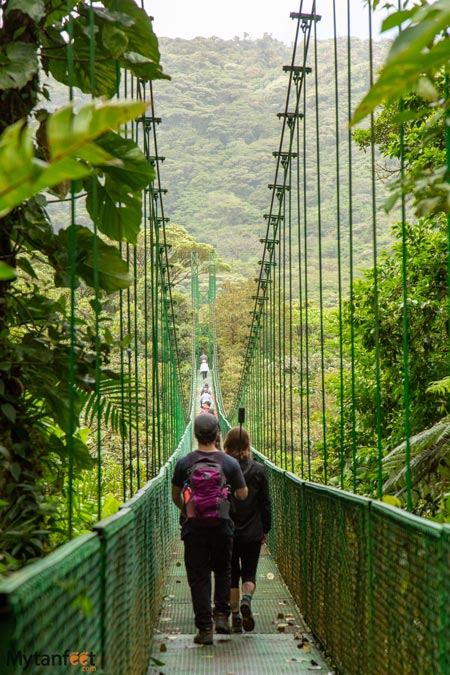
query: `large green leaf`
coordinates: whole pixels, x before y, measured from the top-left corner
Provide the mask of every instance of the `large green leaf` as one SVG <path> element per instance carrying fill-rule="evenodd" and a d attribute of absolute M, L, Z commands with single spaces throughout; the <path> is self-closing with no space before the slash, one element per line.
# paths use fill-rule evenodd
<path fill-rule="evenodd" d="M 99 287 L 109 294 L 121 289 L 127 288 L 131 282 L 131 277 L 128 270 L 128 265 L 121 257 L 117 248 L 107 244 L 97 237 L 96 247 L 94 243 L 95 235 L 87 228 L 80 226 L 75 226 L 74 238 L 76 251 L 75 272 L 80 277 L 91 287 L 95 287 L 95 269 Z M 63 250 L 69 251 L 71 233 L 69 229 L 59 231 L 57 238 Z M 69 256 L 66 256 L 66 269 L 60 270 L 59 281 L 65 284 L 70 279 Z M 64 264 L 61 258 L 61 265 Z"/>
<path fill-rule="evenodd" d="M 144 189 L 151 181 L 155 179 L 155 171 L 152 165 L 148 161 L 145 155 L 136 144 L 134 141 L 124 138 L 118 134 L 112 132 L 104 134 L 95 144 L 104 151 L 108 156 L 117 158 L 119 161 L 103 168 L 104 173 L 115 183 L 118 196 L 122 191 L 124 196 L 130 191 L 139 191 Z"/>
<path fill-rule="evenodd" d="M 89 194 L 85 204 L 92 218 L 96 218 L 100 231 L 115 241 L 127 241 L 132 244 L 136 243 L 142 219 L 142 203 L 140 193 L 134 194 L 116 190 L 116 184 L 107 178 L 104 186 L 98 185 L 95 202 L 93 194 Z"/>
<path fill-rule="evenodd" d="M 34 22 L 38 23 L 45 15 L 45 4 L 43 0 L 8 0 L 5 11 L 5 15 L 7 15 L 14 10 L 18 10 L 24 14 L 28 15 Z"/>
<path fill-rule="evenodd" d="M 158 64 L 138 53 L 129 51 L 124 54 L 121 60 L 121 66 L 133 72 L 133 74 L 142 79 L 149 80 L 153 80 L 161 78 L 169 79 L 168 76 L 163 75 L 161 66 Z"/>
<path fill-rule="evenodd" d="M 424 6 L 414 12 L 409 26 L 402 30 L 392 45 L 383 68 L 378 79 L 357 107 L 353 115 L 352 124 L 360 122 L 378 106 L 385 102 L 391 102 L 400 98 L 411 91 L 422 75 L 428 71 L 435 72 L 448 63 L 450 56 L 450 39 L 441 35 L 450 24 L 450 0 L 440 0 L 430 5 Z M 390 22 L 395 24 L 395 18 Z"/>
<path fill-rule="evenodd" d="M 0 52 L 1 56 L 0 67 L 0 90 L 17 89 L 23 88 L 38 72 L 38 60 L 35 45 L 22 42 L 11 42 L 6 45 L 6 52 L 4 49 Z"/>
<path fill-rule="evenodd" d="M 75 66 L 72 75 L 73 84 L 84 92 L 89 93 L 97 97 L 103 97 L 112 98 L 116 93 L 119 85 L 117 67 L 116 62 L 109 51 L 105 47 L 98 32 L 91 36 L 86 17 L 82 16 L 72 23 L 73 41 L 73 58 Z M 91 59 L 92 47 L 94 47 L 95 59 Z"/>
<path fill-rule="evenodd" d="M 111 55 L 112 59 L 117 59 L 127 50 L 129 42 L 128 38 L 125 32 L 114 25 L 107 24 L 103 27 L 101 35 L 102 41 L 105 48 Z"/>
<path fill-rule="evenodd" d="M 11 267 L 5 263 L 1 261 L 0 262 L 0 281 L 10 280 L 15 278 L 16 276 L 16 271 Z"/>
<path fill-rule="evenodd" d="M 39 191 L 39 188 L 33 188 L 35 183 L 45 167 L 44 163 L 34 158 L 34 153 L 31 132 L 22 121 L 7 128 L 0 138 L 0 216 L 5 214 L 17 205 L 28 198 L 35 192 Z"/>
<path fill-rule="evenodd" d="M 63 38 L 60 31 L 53 25 L 48 25 L 45 31 L 41 31 L 40 36 L 43 49 L 41 59 L 43 68 L 47 75 L 51 74 L 55 80 L 68 86 L 67 60 L 60 57 L 67 53 L 67 45 Z"/>
<path fill-rule="evenodd" d="M 160 56 L 158 41 L 153 31 L 151 19 L 144 10 L 137 6 L 134 0 L 104 0 L 104 5 L 111 11 L 118 11 L 134 19 L 134 25 L 131 27 L 123 25 L 122 27 L 128 38 L 131 51 L 138 53 L 157 64 L 159 64 Z"/>
<path fill-rule="evenodd" d="M 47 132 L 50 161 L 46 163 L 34 158 L 31 131 L 20 122 L 7 128 L 0 138 L 0 218 L 16 206 L 44 189 L 52 187 L 65 180 L 82 177 L 88 174 L 91 168 L 77 160 L 82 156 L 91 158 L 93 165 L 99 160 L 103 163 L 106 157 L 103 153 L 100 158 L 97 146 L 90 148 L 90 144 L 107 131 L 116 129 L 126 122 L 142 114 L 145 110 L 145 104 L 140 102 L 116 102 L 97 105 L 92 103 L 74 113 L 72 106 L 66 107 L 49 117 Z"/>
<path fill-rule="evenodd" d="M 106 163 L 102 169 L 107 178 L 103 186 L 98 181 L 95 195 L 89 190 L 86 205 L 89 213 L 96 221 L 100 230 L 110 238 L 119 241 L 127 241 L 136 244 L 142 218 L 142 206 L 141 191 L 155 178 L 155 171 L 148 161 L 144 154 L 132 140 L 123 138 L 117 134 L 110 132 L 102 136 L 97 142 L 98 147 L 108 156 L 117 160 Z"/>

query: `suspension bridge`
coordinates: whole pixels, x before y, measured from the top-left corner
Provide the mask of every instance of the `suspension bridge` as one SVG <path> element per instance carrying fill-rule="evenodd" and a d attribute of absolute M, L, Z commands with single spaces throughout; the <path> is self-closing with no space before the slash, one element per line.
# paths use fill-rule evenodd
<path fill-rule="evenodd" d="M 70 401 L 67 468 L 62 482 L 67 508 L 67 542 L 0 581 L 0 670 L 1 674 L 97 672 L 107 675 L 173 673 L 267 674 L 320 672 L 347 675 L 447 675 L 450 671 L 450 526 L 411 513 L 415 487 L 412 436 L 417 433 L 411 411 L 418 382 L 410 377 L 410 349 L 415 307 L 408 278 L 408 212 L 403 198 L 398 213 L 404 275 L 389 310 L 380 304 L 382 279 L 377 277 L 380 205 L 384 198 L 375 179 L 377 157 L 373 146 L 362 158 L 348 125 L 362 92 L 353 92 L 351 20 L 350 2 L 346 3 L 347 37 L 337 36 L 338 2 L 304 3 L 290 15 L 294 36 L 291 63 L 279 65 L 286 78 L 286 96 L 277 115 L 280 126 L 279 146 L 273 150 L 274 169 L 249 326 L 233 405 L 226 411 L 221 388 L 221 362 L 215 254 L 210 255 L 207 287 L 200 280 L 198 255 L 191 257 L 191 331 L 188 339 L 179 335 L 180 307 L 171 282 L 171 247 L 166 236 L 166 199 L 158 143 L 157 87 L 152 81 L 125 70 L 115 95 L 150 102 L 150 107 L 126 127 L 124 138 L 136 142 L 151 169 L 151 179 L 143 191 L 141 237 L 126 236 L 125 223 L 117 248 L 131 271 L 130 282 L 119 289 L 115 312 L 119 345 L 118 380 L 105 378 L 102 359 L 104 311 L 101 288 L 104 249 L 94 246 L 92 265 L 95 382 L 83 413 L 95 432 L 91 453 L 95 459 L 96 525 L 84 528 L 83 475 L 77 468 L 77 418 L 82 405 L 74 393 Z M 215 636 L 213 647 L 192 645 L 194 627 L 179 538 L 178 514 L 170 499 L 173 464 L 193 447 L 192 423 L 198 407 L 200 352 L 207 349 L 216 409 L 223 434 L 237 422 L 238 408 L 245 407 L 256 460 L 266 464 L 275 519 L 258 570 L 254 634 Z M 394 326 L 398 332 L 398 378 L 402 392 L 404 452 L 399 494 L 405 495 L 405 509 L 384 501 L 383 451 L 389 419 L 382 339 Z M 358 313 L 357 278 L 363 248 L 362 259 L 371 263 L 371 323 L 365 335 L 372 348 L 364 370 L 365 391 L 357 390 L 358 328 L 366 319 Z M 73 271 L 71 275 L 68 390 L 77 391 L 78 332 L 87 311 Z M 327 113 L 325 122 L 318 55 L 322 8 L 329 12 L 334 24 L 334 62 L 323 69 L 334 73 L 334 83 L 327 85 Z M 374 457 L 373 495 L 361 494 L 361 445 L 371 445 Z M 102 237 L 102 196 L 100 183 L 88 205 L 96 238 Z M 76 270 L 78 206 L 74 191 L 70 198 L 71 264 Z M 373 403 L 372 436 L 361 434 L 359 413 L 364 395 Z M 367 84 L 374 82 L 376 69 L 371 48 L 372 8 L 368 2 Z M 117 471 L 122 501 L 109 516 L 107 505 L 113 472 Z M 101 85 L 96 82 L 94 17 L 91 27 L 91 85 L 94 96 Z M 333 190 L 321 169 L 324 152 L 334 158 Z M 346 77 L 338 80 L 338 43 L 345 45 Z M 337 309 L 332 336 L 325 305 L 330 294 Z M 332 255 L 323 250 L 323 232 L 336 232 Z M 449 340 L 444 315 L 438 337 Z M 113 429 L 116 440 L 113 454 L 107 443 Z M 375 129 L 373 116 L 367 129 L 374 139 Z M 440 315 L 448 300 L 447 280 Z M 74 68 L 77 53 L 68 54 Z M 400 171 L 406 170 L 400 153 Z"/>

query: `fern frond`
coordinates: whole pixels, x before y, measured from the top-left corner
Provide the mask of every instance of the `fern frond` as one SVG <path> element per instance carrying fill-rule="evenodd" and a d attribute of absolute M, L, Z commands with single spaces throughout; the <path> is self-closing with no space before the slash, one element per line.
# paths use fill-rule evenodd
<path fill-rule="evenodd" d="M 410 439 L 410 462 L 411 486 L 416 486 L 429 475 L 433 467 L 443 454 L 450 451 L 450 419 L 446 417 L 431 428 L 424 430 Z M 399 497 L 406 489 L 407 468 L 406 463 L 406 441 L 393 449 L 383 460 L 383 467 L 390 475 L 383 485 L 383 492 L 394 494 Z"/>
<path fill-rule="evenodd" d="M 98 386 L 98 390 L 90 392 L 80 391 L 84 404 L 82 410 L 82 414 L 88 426 L 92 426 L 98 421 L 114 433 L 119 434 L 122 438 L 126 437 L 129 427 L 136 428 L 136 409 L 145 410 L 146 400 L 146 393 L 144 385 L 133 378 L 114 379 L 101 377 Z M 131 400 L 133 405 L 128 405 Z"/>

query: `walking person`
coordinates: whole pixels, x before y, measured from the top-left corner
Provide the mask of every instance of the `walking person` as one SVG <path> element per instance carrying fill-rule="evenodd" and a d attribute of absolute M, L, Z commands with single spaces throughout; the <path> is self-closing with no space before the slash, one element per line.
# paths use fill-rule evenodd
<path fill-rule="evenodd" d="M 253 631 L 255 624 L 252 609 L 252 600 L 256 586 L 256 573 L 262 544 L 266 543 L 267 535 L 271 527 L 271 505 L 268 482 L 265 467 L 251 458 L 250 441 L 248 433 L 241 427 L 233 427 L 222 442 L 225 453 L 238 460 L 248 487 L 248 498 L 242 502 L 232 499 L 232 516 L 235 525 L 232 561 L 230 602 L 232 615 L 232 632 Z M 240 594 L 240 581 L 242 585 Z"/>
<path fill-rule="evenodd" d="M 230 503 L 226 496 L 229 488 L 234 499 L 238 502 L 247 498 L 248 491 L 238 461 L 216 449 L 215 443 L 220 429 L 216 416 L 204 414 L 196 417 L 194 421 L 194 434 L 199 447 L 177 461 L 172 478 L 172 500 L 185 516 L 181 531 L 181 538 L 184 543 L 184 558 L 195 618 L 195 624 L 198 631 L 194 638 L 196 644 L 213 645 L 213 621 L 216 633 L 229 634 L 231 563 L 234 524 L 230 517 Z M 214 572 L 214 610 L 211 606 L 212 574 Z"/>
<path fill-rule="evenodd" d="M 200 408 L 204 408 L 203 407 L 206 402 L 210 407 L 213 407 L 213 402 L 212 397 L 210 393 L 202 393 L 199 400 L 200 402 Z"/>
<path fill-rule="evenodd" d="M 202 361 L 200 365 L 200 372 L 202 376 L 203 380 L 206 380 L 208 376 L 209 369 L 208 364 L 206 361 Z"/>

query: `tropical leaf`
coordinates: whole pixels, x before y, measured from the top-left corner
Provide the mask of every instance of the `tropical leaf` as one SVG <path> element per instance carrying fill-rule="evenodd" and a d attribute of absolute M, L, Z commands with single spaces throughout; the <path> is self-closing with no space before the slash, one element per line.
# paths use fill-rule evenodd
<path fill-rule="evenodd" d="M 18 10 L 22 13 L 28 15 L 34 22 L 38 23 L 45 15 L 46 10 L 44 0 L 8 0 L 4 15 L 8 15 L 12 10 Z"/>
<path fill-rule="evenodd" d="M 392 45 L 378 79 L 356 108 L 351 123 L 355 124 L 361 121 L 383 103 L 388 103 L 399 99 L 413 89 L 423 74 L 429 71 L 437 71 L 448 63 L 450 56 L 450 39 L 441 37 L 450 24 L 450 3 L 446 0 L 440 0 L 429 5 L 425 5 L 413 12 L 401 12 L 388 18 L 384 25 L 384 29 L 389 29 L 407 19 L 411 19 L 409 25 L 400 32 Z"/>
<path fill-rule="evenodd" d="M 0 262 L 0 281 L 13 280 L 16 276 L 16 271 L 11 267 L 5 263 L 1 261 Z"/>
<path fill-rule="evenodd" d="M 443 454 L 450 453 L 450 417 L 446 417 L 431 428 L 424 430 L 409 439 L 411 485 L 416 485 L 430 474 L 433 467 Z M 406 489 L 407 473 L 406 451 L 407 447 L 406 442 L 402 442 L 383 459 L 383 469 L 389 473 L 389 479 L 383 484 L 383 492 L 392 493 L 399 497 Z"/>
<path fill-rule="evenodd" d="M 0 66 L 0 90 L 22 89 L 38 72 L 38 61 L 36 49 L 34 45 L 21 42 L 13 42 L 6 45 L 0 52 L 0 55 L 3 50 Z"/>
<path fill-rule="evenodd" d="M 34 157 L 31 131 L 22 121 L 7 128 L 0 138 L 0 218 L 16 206 L 43 190 L 54 186 L 64 181 L 82 177 L 91 173 L 93 167 L 79 158 L 88 156 L 90 146 L 104 133 L 117 129 L 126 122 L 144 113 L 146 104 L 138 102 L 113 102 L 115 103 L 96 104 L 92 103 L 83 107 L 75 113 L 72 106 L 65 107 L 49 117 L 47 129 L 49 162 L 43 162 Z M 92 157 L 94 166 L 100 158 L 100 165 L 108 159 L 104 152 L 99 158 L 99 148 L 94 144 Z"/>
<path fill-rule="evenodd" d="M 101 424 L 123 438 L 127 436 L 129 427 L 135 428 L 135 417 L 136 407 L 140 410 L 145 410 L 145 387 L 134 378 L 115 379 L 107 378 L 102 376 L 99 381 L 98 391 L 89 392 L 80 392 L 84 399 L 82 414 L 89 426 L 95 426 L 100 418 Z"/>
<path fill-rule="evenodd" d="M 80 226 L 75 226 L 73 235 L 76 243 L 77 254 L 75 264 L 75 273 L 82 278 L 88 286 L 95 287 L 96 280 L 99 287 L 109 294 L 121 289 L 125 289 L 130 285 L 131 281 L 127 263 L 121 258 L 120 253 L 116 247 L 105 243 L 98 236 L 95 242 L 95 234 L 87 228 Z M 70 259 L 68 255 L 64 255 L 64 251 L 69 251 L 69 246 L 71 234 L 71 229 L 60 230 L 57 236 L 63 256 L 60 260 L 58 271 L 55 278 L 57 286 L 70 286 Z"/>

